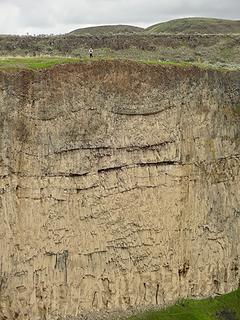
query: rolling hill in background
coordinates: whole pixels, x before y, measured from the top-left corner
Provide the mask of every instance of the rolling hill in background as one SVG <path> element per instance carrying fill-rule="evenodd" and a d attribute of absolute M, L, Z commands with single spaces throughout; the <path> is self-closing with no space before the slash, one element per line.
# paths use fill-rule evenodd
<path fill-rule="evenodd" d="M 72 34 L 79 35 L 94 35 L 92 36 L 99 35 L 120 34 L 131 33 L 135 33 L 144 31 L 144 29 L 140 27 L 125 25 L 104 25 L 106 26 L 101 26 L 82 28 L 74 30 L 68 34 L 74 35 Z"/>
<path fill-rule="evenodd" d="M 69 35 L 89 35 L 93 36 L 102 35 L 129 34 L 141 33 L 154 34 L 160 33 L 177 34 L 233 34 L 240 33 L 240 20 L 231 20 L 211 18 L 183 18 L 160 23 L 151 26 L 145 29 L 140 27 L 133 26 L 127 25 L 113 25 L 97 26 L 77 29 L 70 32 Z"/>
<path fill-rule="evenodd" d="M 240 20 L 230 20 L 210 18 L 185 18 L 181 19 L 178 19 L 156 24 L 144 30 L 148 33 L 165 33 L 176 34 L 180 33 L 189 34 L 223 34 L 240 33 Z"/>

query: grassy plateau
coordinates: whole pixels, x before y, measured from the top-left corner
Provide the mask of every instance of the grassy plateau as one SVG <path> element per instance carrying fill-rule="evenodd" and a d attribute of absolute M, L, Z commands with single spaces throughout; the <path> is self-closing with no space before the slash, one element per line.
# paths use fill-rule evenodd
<path fill-rule="evenodd" d="M 84 62 L 85 63 L 90 63 L 94 61 L 114 61 L 112 60 L 134 61 L 140 63 L 152 65 L 173 66 L 177 67 L 186 68 L 193 66 L 203 69 L 218 70 L 223 71 L 238 70 L 238 66 L 233 67 L 226 65 L 214 65 L 195 62 L 163 61 L 159 60 L 139 59 L 126 59 L 118 57 L 110 57 L 100 56 L 89 59 L 87 55 L 81 58 L 71 57 L 50 57 L 46 56 L 36 57 L 6 57 L 0 56 L 0 71 L 10 71 L 31 70 L 35 70 L 48 69 L 56 65 L 68 64 Z"/>

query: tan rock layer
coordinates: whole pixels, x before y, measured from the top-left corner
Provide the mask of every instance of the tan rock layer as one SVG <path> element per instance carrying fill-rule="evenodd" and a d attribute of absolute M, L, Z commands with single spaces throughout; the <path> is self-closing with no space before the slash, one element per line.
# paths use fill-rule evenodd
<path fill-rule="evenodd" d="M 74 315 L 100 310 L 120 310 L 140 306 L 163 305 L 185 297 L 202 297 L 231 291 L 239 286 L 240 248 L 239 228 L 240 218 L 239 166 L 240 158 L 239 135 L 240 81 L 239 72 L 223 72 L 168 66 L 155 66 L 127 62 L 114 61 L 62 66 L 39 72 L 20 72 L 16 74 L 0 73 L 0 129 L 1 133 L 0 148 L 0 319 L 52 319 L 58 316 Z"/>

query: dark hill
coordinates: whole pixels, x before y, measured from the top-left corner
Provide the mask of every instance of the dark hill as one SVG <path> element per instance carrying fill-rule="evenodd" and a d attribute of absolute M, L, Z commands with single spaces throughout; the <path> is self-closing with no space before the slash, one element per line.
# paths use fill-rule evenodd
<path fill-rule="evenodd" d="M 124 34 L 135 33 L 139 32 L 144 31 L 144 29 L 139 27 L 126 25 L 104 25 L 106 26 L 101 26 L 82 28 L 74 30 L 68 34 L 83 35 L 107 35 L 112 34 L 110 35 L 117 34 Z"/>
<path fill-rule="evenodd" d="M 210 18 L 184 18 L 182 19 L 178 19 L 165 22 L 154 25 L 147 28 L 146 31 L 148 33 L 169 33 L 176 34 L 181 33 L 188 34 L 192 34 L 196 33 L 201 34 L 223 34 L 240 33 L 240 20 L 229 20 Z"/>

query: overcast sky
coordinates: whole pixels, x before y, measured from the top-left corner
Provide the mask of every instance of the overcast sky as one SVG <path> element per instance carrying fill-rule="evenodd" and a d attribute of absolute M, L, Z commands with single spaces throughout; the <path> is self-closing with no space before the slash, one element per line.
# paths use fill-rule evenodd
<path fill-rule="evenodd" d="M 109 24 L 130 24 L 144 27 L 155 23 L 177 18 L 192 16 L 209 17 L 214 17 L 240 20 L 240 0 L 0 0 L 0 34 L 36 34 L 65 33 L 77 28 L 87 26 Z"/>

